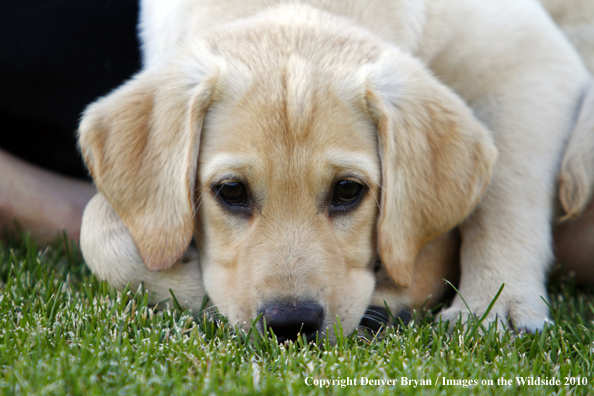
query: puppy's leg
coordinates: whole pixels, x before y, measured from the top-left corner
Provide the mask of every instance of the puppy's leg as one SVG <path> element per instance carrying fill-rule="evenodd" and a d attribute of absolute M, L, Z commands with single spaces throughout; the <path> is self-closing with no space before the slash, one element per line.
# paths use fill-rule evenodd
<path fill-rule="evenodd" d="M 529 75 L 521 76 L 486 99 L 484 105 L 475 107 L 490 112 L 482 116 L 494 132 L 500 153 L 491 183 L 476 211 L 461 227 L 463 240 L 461 262 L 462 270 L 460 291 L 475 315 L 483 315 L 501 285 L 505 284 L 504 291 L 487 318 L 487 322 L 502 320 L 518 330 L 536 331 L 548 321 L 546 274 L 553 257 L 551 231 L 555 192 L 555 178 L 567 133 L 571 128 L 582 84 L 571 77 L 563 78 L 553 72 L 542 76 L 543 81 L 550 81 L 543 90 Z M 467 310 L 461 298 L 457 295 L 451 308 L 443 312 L 445 319 L 455 320 L 460 312 L 467 316 Z M 577 74 L 586 75 L 576 66 Z"/>
<path fill-rule="evenodd" d="M 121 290 L 130 282 L 130 290 L 136 290 L 142 282 L 150 298 L 150 303 L 155 304 L 171 298 L 170 288 L 182 306 L 186 306 L 197 313 L 201 307 L 205 293 L 197 250 L 190 247 L 175 265 L 171 269 L 158 272 L 149 271 L 140 256 L 128 230 L 119 217 L 101 193 L 97 193 L 86 206 L 83 216 L 81 234 L 81 247 L 83 255 L 87 264 L 99 279 L 105 280 L 112 286 Z"/>
<path fill-rule="evenodd" d="M 468 101 L 478 118 L 485 122 L 493 133 L 499 154 L 490 184 L 476 211 L 460 226 L 462 235 L 460 292 L 474 315 L 481 316 L 504 283 L 504 290 L 486 319 L 486 323 L 500 321 L 518 330 L 536 331 L 549 321 L 546 286 L 546 273 L 553 259 L 552 244 L 552 226 L 556 188 L 556 178 L 567 139 L 573 127 L 578 108 L 590 78 L 579 56 L 548 18 L 530 2 L 521 2 L 525 6 L 534 8 L 528 21 L 523 12 L 514 12 L 513 19 L 521 21 L 516 32 L 526 33 L 498 37 L 500 26 L 492 22 L 492 15 L 478 14 L 477 19 L 494 25 L 487 25 L 469 46 L 475 45 L 471 51 L 475 56 L 466 69 L 460 71 L 461 59 L 457 64 L 448 59 L 453 67 L 441 74 Z M 443 311 L 443 318 L 455 321 L 459 315 L 468 316 L 468 311 L 462 299 L 457 295 L 449 309 Z M 491 5 L 508 18 L 512 16 L 502 3 L 491 1 Z M 505 39 L 501 46 L 491 47 L 483 43 Z M 476 8 L 477 13 L 483 12 L 483 8 Z M 445 53 L 446 58 L 457 54 Z"/>

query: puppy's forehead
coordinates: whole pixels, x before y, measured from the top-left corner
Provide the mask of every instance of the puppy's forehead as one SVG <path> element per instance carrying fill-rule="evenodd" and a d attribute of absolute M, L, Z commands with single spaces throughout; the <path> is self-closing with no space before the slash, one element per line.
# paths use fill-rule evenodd
<path fill-rule="evenodd" d="M 250 83 L 241 94 L 226 98 L 223 91 L 221 101 L 213 106 L 207 115 L 201 144 L 200 173 L 204 182 L 227 172 L 245 174 L 272 181 L 289 177 L 293 179 L 330 177 L 337 172 L 352 171 L 375 183 L 379 182 L 379 162 L 375 128 L 370 118 L 365 115 L 363 107 L 354 100 L 355 95 L 345 93 L 346 83 L 316 70 L 300 59 L 293 59 L 282 68 L 270 69 L 250 78 Z"/>

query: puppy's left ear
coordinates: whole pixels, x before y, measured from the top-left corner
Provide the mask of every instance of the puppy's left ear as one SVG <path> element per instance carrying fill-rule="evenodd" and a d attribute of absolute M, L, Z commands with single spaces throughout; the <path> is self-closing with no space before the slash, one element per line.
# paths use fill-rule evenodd
<path fill-rule="evenodd" d="M 192 237 L 194 222 L 194 188 L 200 138 L 204 116 L 212 98 L 218 73 L 195 73 L 189 78 L 174 66 L 160 70 L 150 70 L 142 72 L 107 96 L 90 105 L 85 111 L 79 129 L 79 143 L 83 156 L 95 183 L 129 230 L 140 255 L 150 271 L 169 269 L 186 250 Z"/>
<path fill-rule="evenodd" d="M 406 287 L 411 283 L 416 258 L 419 251 L 430 240 L 454 227 L 465 219 L 478 203 L 490 179 L 491 172 L 497 153 L 489 131 L 476 119 L 467 105 L 455 94 L 440 82 L 418 61 L 410 56 L 393 49 L 385 52 L 377 63 L 367 70 L 366 107 L 377 125 L 379 154 L 382 169 L 381 212 L 378 221 L 378 237 L 380 258 L 396 284 Z"/>

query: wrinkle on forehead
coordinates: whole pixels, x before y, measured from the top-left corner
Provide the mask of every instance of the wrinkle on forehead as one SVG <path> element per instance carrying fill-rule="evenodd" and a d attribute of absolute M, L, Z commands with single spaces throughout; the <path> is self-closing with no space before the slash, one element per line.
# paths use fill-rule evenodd
<path fill-rule="evenodd" d="M 298 56 L 294 55 L 288 59 L 287 64 L 283 72 L 283 79 L 285 82 L 285 104 L 286 120 L 288 124 L 288 129 L 294 134 L 298 136 L 303 134 L 307 135 L 311 128 L 314 120 L 314 111 L 319 106 L 318 101 L 320 94 L 319 90 L 324 88 L 319 85 L 320 77 L 312 72 L 311 68 L 304 59 Z"/>
<path fill-rule="evenodd" d="M 264 71 L 259 76 L 251 78 L 251 84 L 242 97 L 214 105 L 211 114 L 207 115 L 201 150 L 199 169 L 203 183 L 225 172 L 240 172 L 253 184 L 266 183 L 266 190 L 273 189 L 299 191 L 300 195 L 318 194 L 320 185 L 331 182 L 335 172 L 349 170 L 357 173 L 374 183 L 379 183 L 379 158 L 377 154 L 376 133 L 372 121 L 353 105 L 341 99 L 343 87 L 337 85 L 336 78 L 317 71 L 317 68 L 298 56 L 291 56 L 283 68 Z M 346 95 L 351 102 L 353 95 Z"/>
<path fill-rule="evenodd" d="M 296 154 L 303 148 L 311 150 L 327 149 L 333 147 L 351 147 L 354 152 L 361 142 L 351 142 L 353 138 L 352 134 L 358 130 L 369 133 L 370 120 L 366 123 L 362 114 L 357 114 L 353 105 L 344 101 L 339 97 L 336 85 L 340 85 L 331 76 L 310 65 L 305 60 L 293 55 L 282 70 L 272 70 L 263 78 L 254 81 L 252 87 L 238 103 L 237 107 L 245 121 L 244 125 L 257 146 L 269 149 L 271 153 L 284 154 Z M 268 141 L 272 144 L 261 145 L 261 141 Z M 290 156 L 298 158 L 298 154 Z"/>

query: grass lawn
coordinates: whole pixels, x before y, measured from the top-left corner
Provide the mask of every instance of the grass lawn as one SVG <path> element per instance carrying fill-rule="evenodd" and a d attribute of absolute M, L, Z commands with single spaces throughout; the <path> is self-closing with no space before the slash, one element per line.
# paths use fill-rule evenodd
<path fill-rule="evenodd" d="M 256 336 L 251 343 L 248 335 L 234 333 L 224 324 L 201 318 L 195 320 L 188 312 L 177 309 L 154 310 L 146 305 L 146 294 L 129 292 L 117 293 L 90 273 L 74 246 L 60 242 L 40 252 L 29 238 L 21 242 L 9 242 L 0 248 L 0 394 L 32 395 L 95 394 L 140 395 L 201 394 L 226 394 L 230 393 L 298 395 L 303 394 L 439 394 L 594 394 L 594 289 L 577 289 L 568 281 L 550 287 L 554 323 L 540 334 L 516 336 L 488 329 L 483 335 L 474 324 L 465 331 L 459 325 L 450 334 L 443 324 L 433 324 L 430 317 L 416 318 L 413 323 L 383 331 L 381 340 L 354 336 L 341 336 L 335 346 L 292 344 L 282 346 Z M 340 384 L 347 379 L 356 380 L 356 385 Z M 327 387 L 319 385 L 322 380 L 335 381 Z M 554 384 L 538 385 L 529 382 L 547 381 Z"/>

